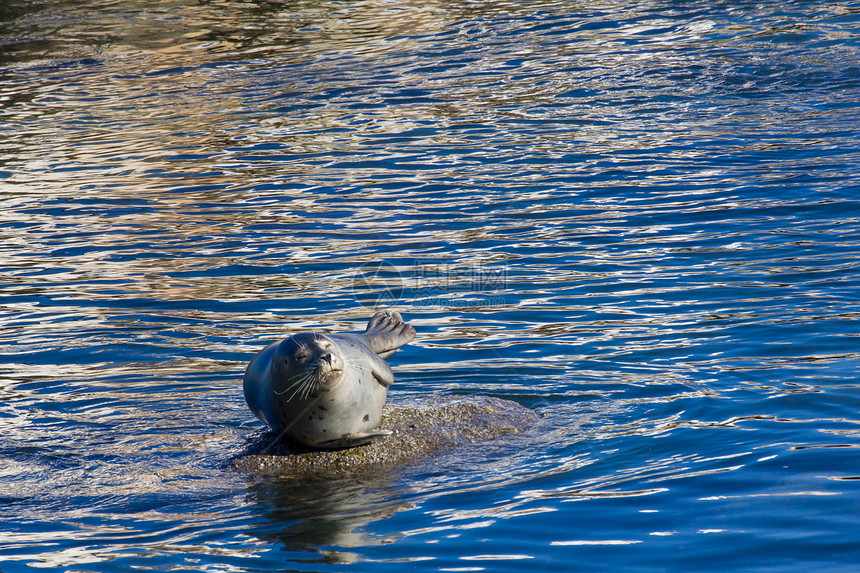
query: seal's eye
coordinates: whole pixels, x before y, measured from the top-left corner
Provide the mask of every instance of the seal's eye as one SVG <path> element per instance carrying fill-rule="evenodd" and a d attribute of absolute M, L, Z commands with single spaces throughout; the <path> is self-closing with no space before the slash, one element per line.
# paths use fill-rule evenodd
<path fill-rule="evenodd" d="M 309 356 L 307 350 L 303 349 L 297 349 L 293 355 L 293 359 L 299 362 L 306 361 Z"/>

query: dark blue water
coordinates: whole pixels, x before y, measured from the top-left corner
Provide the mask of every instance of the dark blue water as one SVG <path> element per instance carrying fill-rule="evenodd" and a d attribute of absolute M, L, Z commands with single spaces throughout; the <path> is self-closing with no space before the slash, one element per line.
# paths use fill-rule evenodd
<path fill-rule="evenodd" d="M 352 2 L 11 0 L 0 12 L 0 571 L 523 571 L 657 570 L 854 571 L 860 553 L 860 2 Z M 229 465 L 265 430 L 246 408 L 240 389 L 244 367 L 256 351 L 287 332 L 359 330 L 379 305 L 400 310 L 419 336 L 390 360 L 397 378 L 390 401 L 454 394 L 500 396 L 537 410 L 543 418 L 534 430 L 395 469 L 320 483 L 248 475 Z"/>

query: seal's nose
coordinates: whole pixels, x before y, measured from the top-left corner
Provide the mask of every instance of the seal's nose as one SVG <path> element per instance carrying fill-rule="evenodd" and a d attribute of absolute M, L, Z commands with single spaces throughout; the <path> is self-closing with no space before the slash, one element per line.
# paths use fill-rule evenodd
<path fill-rule="evenodd" d="M 319 354 L 318 359 L 321 361 L 326 361 L 330 366 L 332 362 L 331 353 L 326 351 Z"/>

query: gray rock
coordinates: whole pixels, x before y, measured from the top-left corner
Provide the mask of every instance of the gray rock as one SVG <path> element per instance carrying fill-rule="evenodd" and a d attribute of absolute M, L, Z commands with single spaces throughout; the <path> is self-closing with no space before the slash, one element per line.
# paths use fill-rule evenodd
<path fill-rule="evenodd" d="M 462 445 L 489 440 L 508 434 L 520 433 L 539 420 L 536 412 L 511 401 L 489 397 L 447 397 L 400 405 L 386 405 L 379 429 L 392 430 L 393 434 L 360 447 L 338 450 L 314 450 L 274 439 L 274 434 L 267 433 L 251 444 L 244 454 L 232 461 L 235 468 L 257 474 L 304 478 L 336 474 L 348 474 L 411 463 L 439 451 L 452 449 Z"/>

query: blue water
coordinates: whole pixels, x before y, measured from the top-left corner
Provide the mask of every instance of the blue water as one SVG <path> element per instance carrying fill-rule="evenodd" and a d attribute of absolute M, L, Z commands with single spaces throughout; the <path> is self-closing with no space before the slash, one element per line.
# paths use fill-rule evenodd
<path fill-rule="evenodd" d="M 860 550 L 860 2 L 443 2 L 12 0 L 0 12 L 0 570 L 147 571 L 855 571 Z M 449 452 L 399 468 L 320 483 L 249 475 L 229 463 L 265 432 L 245 406 L 241 390 L 243 368 L 257 350 L 290 331 L 356 331 L 381 305 L 401 311 L 419 335 L 390 359 L 396 378 L 390 401 L 454 394 L 500 396 L 537 410 L 542 421 L 527 433 Z"/>

